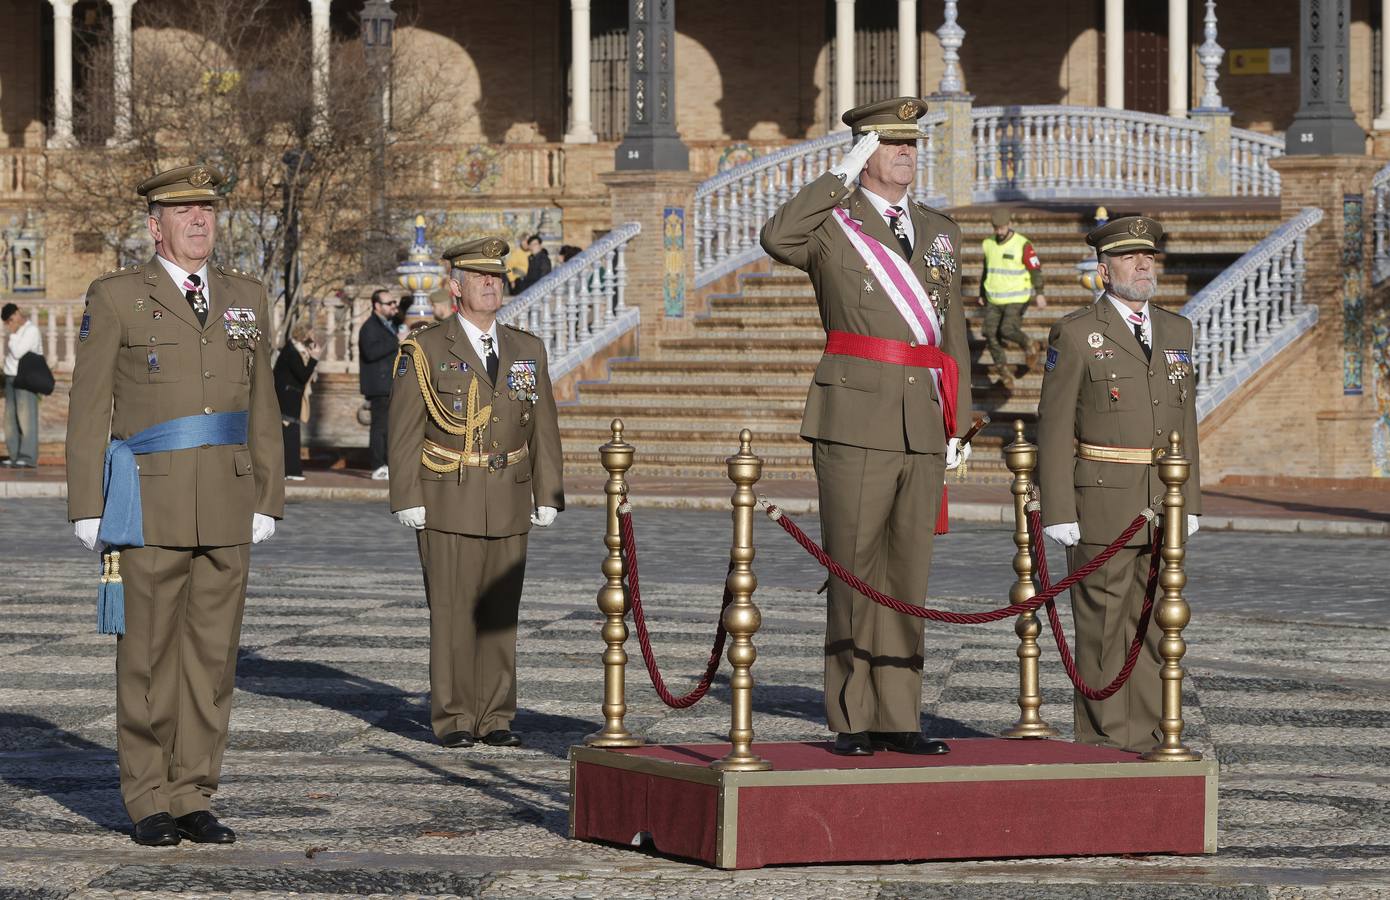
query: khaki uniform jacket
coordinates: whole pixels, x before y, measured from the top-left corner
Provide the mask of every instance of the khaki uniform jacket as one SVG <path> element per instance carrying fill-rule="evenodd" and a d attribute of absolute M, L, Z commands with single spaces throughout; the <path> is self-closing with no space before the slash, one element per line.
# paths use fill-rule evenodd
<path fill-rule="evenodd" d="M 528 447 L 528 458 L 492 473 L 485 467 L 463 467 L 459 472 L 437 473 L 421 464 L 424 439 L 461 452 L 469 451 L 468 437 L 445 432 L 427 413 L 411 355 L 402 352 L 396 366 L 389 411 L 388 451 L 391 511 L 424 506 L 428 529 L 474 536 L 501 537 L 529 532 L 532 506 L 550 506 L 563 511 L 562 457 L 556 410 L 543 341 L 528 332 L 498 323 L 498 384 L 492 384 L 457 315 L 415 331 L 414 337 L 426 353 L 431 370 L 426 375 L 448 410 L 458 415 L 466 414 L 469 386 L 476 378 L 478 405 L 492 405 L 482 435 L 483 453 L 505 453 Z M 508 377 L 514 366 L 527 362 L 535 364 L 537 400 L 533 403 L 508 386 Z"/>
<path fill-rule="evenodd" d="M 1079 522 L 1082 542 L 1103 545 L 1113 541 L 1152 500 L 1165 492 L 1156 466 L 1084 460 L 1075 457 L 1074 439 L 1091 444 L 1132 448 L 1167 448 L 1169 433 L 1176 430 L 1183 438 L 1183 450 L 1192 465 L 1184 490 L 1186 513 L 1201 514 L 1195 386 L 1192 374 L 1172 379 L 1165 350 L 1193 351 L 1193 329 L 1190 320 L 1150 304 L 1153 350 L 1150 363 L 1128 324 L 1104 295 L 1091 306 L 1068 315 L 1051 329 L 1039 410 L 1040 490 L 1044 525 Z M 1146 529 L 1139 530 L 1130 545 L 1147 543 Z"/>
<path fill-rule="evenodd" d="M 220 412 L 250 411 L 247 443 L 138 455 L 145 541 L 156 546 L 226 546 L 250 543 L 253 512 L 281 518 L 284 502 L 282 434 L 270 360 L 271 331 L 265 290 L 257 279 L 219 265 L 209 265 L 207 325 L 200 325 L 184 294 L 154 256 L 148 262 L 102 276 L 90 285 L 75 361 L 67 431 L 68 514 L 71 520 L 102 516 L 103 458 L 109 439 L 125 439 L 146 428 L 176 418 Z M 230 308 L 251 309 L 262 334 L 254 349 L 229 348 L 223 313 Z"/>
<path fill-rule="evenodd" d="M 867 234 L 901 255 L 901 249 L 889 226 L 860 191 L 844 186 L 836 175 L 826 174 L 810 183 L 774 214 L 761 231 L 761 244 L 772 258 L 809 273 L 825 329 L 909 342 L 915 337 L 830 213 L 837 205 L 846 209 Z M 821 439 L 858 447 L 888 451 L 945 452 L 945 437 L 941 410 L 929 370 L 842 356 L 824 356 L 818 364 L 806 403 L 801 434 L 807 440 Z M 970 360 L 960 289 L 960 267 L 953 273 L 928 267 L 924 257 L 938 235 L 947 235 L 959 260 L 961 243 L 959 226 L 949 217 L 917 202 L 909 205 L 915 234 L 911 268 L 928 290 L 939 289 L 946 304 L 942 350 L 956 360 L 959 372 L 956 437 L 969 428 L 971 415 Z"/>

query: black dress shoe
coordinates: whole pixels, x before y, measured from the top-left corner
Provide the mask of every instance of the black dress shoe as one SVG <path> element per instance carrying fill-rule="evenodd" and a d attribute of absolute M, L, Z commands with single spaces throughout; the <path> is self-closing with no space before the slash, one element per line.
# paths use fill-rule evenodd
<path fill-rule="evenodd" d="M 161 812 L 147 816 L 134 825 L 132 837 L 137 844 L 148 846 L 174 846 L 180 842 L 180 831 L 174 818 L 168 813 Z"/>
<path fill-rule="evenodd" d="M 917 732 L 869 732 L 873 748 L 915 755 L 936 755 L 949 753 L 949 746 L 943 741 L 930 739 Z"/>
<path fill-rule="evenodd" d="M 473 747 L 475 740 L 471 732 L 465 731 L 456 731 L 444 735 L 440 740 L 441 744 L 447 748 L 462 748 Z"/>
<path fill-rule="evenodd" d="M 868 732 L 850 732 L 848 733 L 837 733 L 832 750 L 834 754 L 844 756 L 868 756 L 873 755 L 874 751 Z"/>
<path fill-rule="evenodd" d="M 179 833 L 184 837 L 197 843 L 230 844 L 235 842 L 236 835 L 233 829 L 219 822 L 215 815 L 205 809 L 181 816 L 176 819 Z"/>
<path fill-rule="evenodd" d="M 482 741 L 489 746 L 498 747 L 518 747 L 522 746 L 522 740 L 518 735 L 507 729 L 498 729 L 490 732 L 482 738 Z"/>

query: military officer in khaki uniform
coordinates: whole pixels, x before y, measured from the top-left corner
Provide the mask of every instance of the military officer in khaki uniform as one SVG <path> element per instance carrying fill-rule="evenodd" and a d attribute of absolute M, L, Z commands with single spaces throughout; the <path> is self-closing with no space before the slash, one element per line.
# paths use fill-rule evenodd
<path fill-rule="evenodd" d="M 813 446 L 823 540 L 830 555 L 880 590 L 910 603 L 925 603 L 934 529 L 943 510 L 944 471 L 959 464 L 971 403 L 966 327 L 960 299 L 960 227 L 946 215 L 910 199 L 925 104 L 916 98 L 899 98 L 852 109 L 842 117 L 858 140 L 840 163 L 805 187 L 774 214 L 761 231 L 762 247 L 775 259 L 809 273 L 828 340 L 808 394 L 801 433 Z M 825 700 L 829 728 L 836 732 L 835 753 L 864 756 L 879 748 L 918 753 L 946 753 L 945 743 L 924 739 L 920 727 L 924 621 L 884 609 L 833 578 L 830 583 L 825 659 Z"/>
<path fill-rule="evenodd" d="M 154 175 L 136 188 L 149 204 L 148 226 L 157 252 L 147 262 L 106 274 L 89 285 L 79 334 L 66 439 L 69 519 L 89 550 L 101 542 L 117 550 L 125 604 L 107 632 L 124 634 L 117 641 L 117 742 L 122 796 L 139 844 L 176 845 L 182 836 L 198 842 L 231 843 L 236 835 L 209 811 L 226 742 L 251 545 L 270 537 L 283 510 L 283 449 L 269 350 L 267 302 L 263 286 L 251 276 L 212 262 L 220 174 L 208 166 L 189 166 Z M 137 456 L 122 479 L 115 464 L 104 488 L 104 460 L 109 444 Z M 144 512 L 123 531 L 118 522 L 130 508 Z"/>
<path fill-rule="evenodd" d="M 561 447 L 544 343 L 530 333 L 495 321 L 503 300 L 507 242 L 486 237 L 453 247 L 443 257 L 451 263 L 450 289 L 457 302 L 458 315 L 424 327 L 402 344 L 392 388 L 388 437 L 391 507 L 400 521 L 416 530 L 430 614 L 431 722 L 436 735 L 445 747 L 468 747 L 478 739 L 490 746 L 518 746 L 521 739 L 509 729 L 517 708 L 515 667 L 516 633 L 529 529 L 550 525 L 564 505 Z"/>
<path fill-rule="evenodd" d="M 1051 329 L 1039 410 L 1040 488 L 1045 535 L 1068 548 L 1069 567 L 1079 569 L 1119 535 L 1143 509 L 1153 506 L 1165 489 L 1153 464 L 1154 450 L 1167 447 L 1169 433 L 1177 430 L 1193 468 L 1184 489 L 1188 535 L 1196 531 L 1200 500 L 1192 323 L 1149 302 L 1156 292 L 1155 253 L 1163 230 L 1156 220 L 1137 216 L 1113 220 L 1092 231 L 1086 240 L 1096 249 L 1106 293 L 1088 307 L 1068 315 Z M 1145 527 L 1104 566 L 1072 590 L 1078 671 L 1091 687 L 1107 686 L 1120 670 L 1137 625 L 1151 560 L 1151 530 Z M 1077 740 L 1142 753 L 1160 738 L 1161 699 L 1159 643 L 1162 631 L 1151 623 L 1137 664 L 1125 686 L 1105 701 L 1089 701 L 1078 692 L 1073 703 Z"/>

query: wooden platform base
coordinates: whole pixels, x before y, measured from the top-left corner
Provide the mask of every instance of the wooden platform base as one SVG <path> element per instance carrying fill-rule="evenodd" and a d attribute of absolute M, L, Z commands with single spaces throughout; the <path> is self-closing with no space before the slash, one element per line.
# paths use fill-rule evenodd
<path fill-rule="evenodd" d="M 951 740 L 952 753 L 928 758 L 881 751 L 870 757 L 849 758 L 832 755 L 829 742 L 754 744 L 754 752 L 773 763 L 772 771 L 723 773 L 707 767 L 727 752 L 729 745 L 650 745 L 629 749 L 571 748 L 571 837 L 627 845 L 648 837 L 660 854 L 701 861 L 723 869 L 745 869 L 780 864 L 1163 853 L 1198 854 L 1216 852 L 1217 763 L 1208 759 L 1192 762 L 1143 762 L 1135 754 L 1059 741 L 984 739 Z"/>

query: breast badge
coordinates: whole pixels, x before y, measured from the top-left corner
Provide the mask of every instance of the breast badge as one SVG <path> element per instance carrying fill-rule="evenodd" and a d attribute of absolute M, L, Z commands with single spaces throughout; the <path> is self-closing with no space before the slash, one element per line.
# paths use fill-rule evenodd
<path fill-rule="evenodd" d="M 538 400 L 537 379 L 537 365 L 535 360 L 519 360 L 512 363 L 507 376 L 507 384 L 509 391 L 514 391 L 519 398 L 533 403 Z"/>
<path fill-rule="evenodd" d="M 1088 335 L 1087 340 L 1088 345 L 1093 348 L 1101 348 L 1104 342 L 1104 336 L 1098 332 L 1093 332 Z"/>

